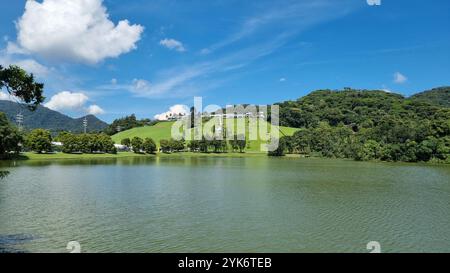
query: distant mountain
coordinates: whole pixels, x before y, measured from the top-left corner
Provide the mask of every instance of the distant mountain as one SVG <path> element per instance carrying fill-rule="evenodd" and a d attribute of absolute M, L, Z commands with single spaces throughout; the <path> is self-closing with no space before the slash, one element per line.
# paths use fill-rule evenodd
<path fill-rule="evenodd" d="M 409 99 L 416 100 L 425 101 L 437 106 L 450 107 L 450 87 L 440 87 L 431 90 L 425 91 L 414 95 Z"/>
<path fill-rule="evenodd" d="M 23 116 L 23 121 L 24 128 L 28 130 L 30 129 L 41 128 L 49 130 L 55 133 L 61 131 L 69 131 L 75 133 L 83 132 L 83 123 L 84 117 L 76 119 L 70 117 L 42 106 L 39 106 L 34 112 L 30 111 L 23 105 L 9 101 L 0 101 L 0 112 L 4 112 L 12 123 L 16 123 L 16 115 L 20 112 Z M 90 132 L 97 132 L 102 131 L 109 125 L 92 115 L 86 116 L 88 122 L 87 131 Z"/>

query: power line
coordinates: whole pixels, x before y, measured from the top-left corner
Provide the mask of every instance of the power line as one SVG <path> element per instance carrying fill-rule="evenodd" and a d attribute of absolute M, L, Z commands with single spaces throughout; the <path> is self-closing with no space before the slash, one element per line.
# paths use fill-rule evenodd
<path fill-rule="evenodd" d="M 23 129 L 24 116 L 23 116 L 21 112 L 19 112 L 16 116 L 16 122 L 19 130 L 22 131 Z"/>
<path fill-rule="evenodd" d="M 85 135 L 87 131 L 87 119 L 88 118 L 84 117 L 83 124 L 84 130 Z"/>

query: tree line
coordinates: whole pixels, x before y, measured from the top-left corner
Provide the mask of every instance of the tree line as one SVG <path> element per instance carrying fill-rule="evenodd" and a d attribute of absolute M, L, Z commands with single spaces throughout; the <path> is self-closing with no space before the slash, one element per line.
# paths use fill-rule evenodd
<path fill-rule="evenodd" d="M 103 133 L 97 134 L 74 134 L 66 132 L 61 132 L 54 140 L 62 143 L 61 151 L 64 153 L 84 153 L 88 154 L 97 153 L 107 153 L 116 154 L 117 150 L 114 145 L 114 143 L 110 136 Z M 38 151 L 41 149 L 31 149 L 34 151 Z M 32 141 L 31 143 L 36 143 L 36 141 Z"/>
<path fill-rule="evenodd" d="M 157 121 L 153 121 L 149 119 L 144 119 L 138 120 L 134 114 L 130 114 L 132 115 L 128 116 L 114 120 L 109 126 L 105 128 L 103 132 L 109 135 L 113 135 L 121 131 L 125 131 L 133 128 L 153 125 L 158 122 Z"/>
<path fill-rule="evenodd" d="M 5 159 L 18 155 L 22 151 L 32 151 L 38 153 L 48 153 L 52 152 L 56 149 L 61 149 L 62 152 L 67 153 L 118 153 L 110 136 L 103 133 L 99 134 L 73 134 L 66 132 L 61 132 L 57 137 L 53 138 L 50 131 L 42 129 L 35 129 L 28 133 L 21 133 L 16 127 L 9 123 L 4 114 L 0 112 L 0 158 Z M 62 147 L 58 147 L 52 144 L 53 141 L 62 143 Z"/>
<path fill-rule="evenodd" d="M 187 151 L 194 152 L 207 153 L 211 152 L 218 153 L 227 153 L 231 147 L 232 152 L 244 153 L 247 144 L 246 140 L 241 137 L 236 137 L 232 140 L 227 141 L 225 140 L 206 140 L 203 136 L 202 140 L 193 140 L 186 142 L 183 138 L 182 140 L 168 139 L 161 139 L 159 142 L 160 151 L 164 153 L 174 153 Z M 138 137 L 125 138 L 120 141 L 122 145 L 129 147 L 136 153 L 146 152 L 147 153 L 154 153 L 157 149 L 155 142 L 150 138 L 143 139 Z"/>
<path fill-rule="evenodd" d="M 296 101 L 285 102 L 280 104 L 280 120 L 282 125 L 300 128 L 292 137 L 281 137 L 279 149 L 269 155 L 282 155 L 286 153 L 295 153 L 307 156 L 317 156 L 341 158 L 352 158 L 358 160 L 374 160 L 416 162 L 421 161 L 445 161 L 450 159 L 450 109 L 419 100 L 406 99 L 400 95 L 387 93 L 382 91 L 353 90 L 348 89 L 343 91 L 334 91 L 326 90 L 314 92 L 307 96 Z"/>
<path fill-rule="evenodd" d="M 147 138 L 143 139 L 139 137 L 133 137 L 132 139 L 126 138 L 121 140 L 121 144 L 127 147 L 131 147 L 134 153 L 144 153 L 153 154 L 156 152 L 157 148 L 156 144 L 152 138 Z"/>

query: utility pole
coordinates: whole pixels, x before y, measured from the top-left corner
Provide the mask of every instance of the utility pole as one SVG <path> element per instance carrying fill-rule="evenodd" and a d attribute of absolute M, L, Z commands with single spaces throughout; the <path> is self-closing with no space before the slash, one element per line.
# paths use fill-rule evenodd
<path fill-rule="evenodd" d="M 16 116 L 16 121 L 19 131 L 22 131 L 23 129 L 23 124 L 24 118 L 21 112 L 19 112 Z"/>
<path fill-rule="evenodd" d="M 87 132 L 87 128 L 88 124 L 87 117 L 84 117 L 83 124 L 84 130 L 84 134 L 88 133 Z"/>

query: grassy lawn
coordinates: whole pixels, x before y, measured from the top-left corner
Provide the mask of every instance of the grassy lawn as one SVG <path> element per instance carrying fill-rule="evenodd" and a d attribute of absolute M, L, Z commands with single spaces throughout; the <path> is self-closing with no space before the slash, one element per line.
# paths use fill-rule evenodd
<path fill-rule="evenodd" d="M 131 139 L 136 136 L 143 138 L 150 137 L 155 141 L 158 147 L 161 139 L 171 139 L 171 128 L 174 122 L 161 122 L 156 125 L 136 128 L 118 133 L 111 137 L 115 143 L 120 143 L 122 139 L 127 138 Z M 75 159 L 115 158 L 135 157 L 155 156 L 153 155 L 136 154 L 131 152 L 120 152 L 116 154 L 68 154 L 62 153 L 40 154 L 29 152 L 27 153 L 23 153 L 16 159 L 23 160 L 52 160 Z M 182 157 L 186 156 L 221 157 L 250 157 L 267 156 L 267 153 L 260 151 L 260 145 L 265 142 L 261 140 L 254 140 L 247 143 L 246 153 L 235 153 L 231 152 L 227 153 L 193 153 L 189 152 L 181 153 L 174 153 L 170 154 L 158 153 L 157 156 L 164 157 Z M 299 129 L 286 127 L 279 127 L 280 132 L 280 136 L 287 135 L 287 136 L 292 135 Z M 248 138 L 249 133 L 247 129 L 246 134 Z M 271 128 L 270 123 L 267 128 Z"/>
<path fill-rule="evenodd" d="M 116 158 L 133 157 L 152 156 L 148 155 L 137 154 L 130 152 L 122 152 L 115 154 L 72 154 L 58 153 L 42 154 L 38 154 L 30 152 L 20 154 L 20 159 L 27 160 L 48 160 L 71 159 L 84 159 L 107 158 Z"/>
<path fill-rule="evenodd" d="M 121 132 L 112 136 L 113 141 L 119 144 L 123 138 L 128 138 L 139 137 L 143 139 L 149 137 L 153 139 L 159 148 L 159 143 L 161 139 L 171 139 L 171 128 L 174 122 L 161 122 L 155 125 L 136 128 Z M 261 144 L 266 142 L 259 139 L 257 140 L 252 140 L 247 143 L 246 153 L 261 153 Z M 280 132 L 279 136 L 291 136 L 298 130 L 300 130 L 296 128 L 284 127 L 278 127 Z M 270 131 L 273 129 L 270 123 L 268 123 L 268 128 Z M 247 128 L 246 133 L 247 140 L 249 137 L 249 131 Z M 235 121 L 235 126 L 238 124 Z M 245 121 L 248 122 L 248 120 Z"/>
<path fill-rule="evenodd" d="M 131 139 L 136 136 L 143 139 L 149 137 L 153 139 L 158 146 L 161 139 L 171 139 L 171 128 L 174 122 L 161 122 L 152 126 L 148 126 L 136 128 L 121 132 L 112 136 L 113 141 L 118 144 L 120 144 L 121 140 L 127 138 Z"/>

